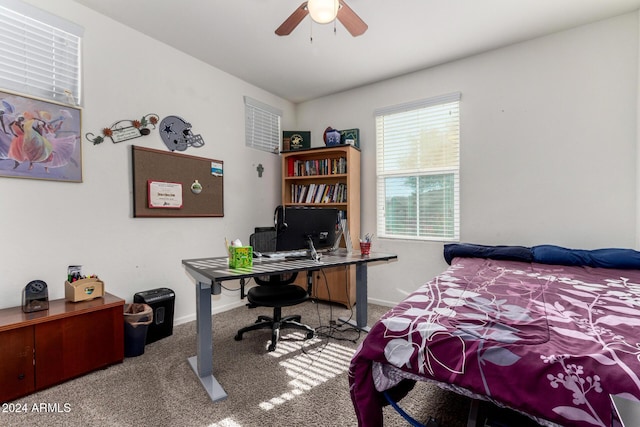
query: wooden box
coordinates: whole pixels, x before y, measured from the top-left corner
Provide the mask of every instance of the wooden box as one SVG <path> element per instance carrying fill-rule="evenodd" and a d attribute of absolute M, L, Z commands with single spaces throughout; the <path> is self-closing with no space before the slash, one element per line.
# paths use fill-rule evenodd
<path fill-rule="evenodd" d="M 293 151 L 298 150 L 307 149 L 311 147 L 311 131 L 283 131 L 283 138 L 282 151 Z"/>
<path fill-rule="evenodd" d="M 84 301 L 104 296 L 104 282 L 96 278 L 85 278 L 73 282 L 65 281 L 65 299 L 72 302 Z"/>

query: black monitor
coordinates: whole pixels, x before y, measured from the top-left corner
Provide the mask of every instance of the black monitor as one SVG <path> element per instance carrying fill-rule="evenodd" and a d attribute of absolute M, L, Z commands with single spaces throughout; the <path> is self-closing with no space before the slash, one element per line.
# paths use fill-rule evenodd
<path fill-rule="evenodd" d="M 338 208 L 292 207 L 277 207 L 275 220 L 277 235 L 277 251 L 292 251 L 305 249 L 309 249 L 309 239 L 310 237 L 317 251 L 329 249 L 333 247 L 337 237 L 338 213 Z"/>

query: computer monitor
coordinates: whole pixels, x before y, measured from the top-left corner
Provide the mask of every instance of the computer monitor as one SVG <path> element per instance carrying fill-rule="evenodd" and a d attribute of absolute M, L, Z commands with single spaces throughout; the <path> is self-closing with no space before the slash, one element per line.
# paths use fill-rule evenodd
<path fill-rule="evenodd" d="M 277 251 L 292 251 L 304 249 L 309 249 L 309 239 L 310 237 L 317 251 L 329 249 L 333 247 L 337 237 L 338 209 L 334 208 L 294 207 L 278 207 L 275 214 L 276 216 L 275 221 L 277 233 Z"/>

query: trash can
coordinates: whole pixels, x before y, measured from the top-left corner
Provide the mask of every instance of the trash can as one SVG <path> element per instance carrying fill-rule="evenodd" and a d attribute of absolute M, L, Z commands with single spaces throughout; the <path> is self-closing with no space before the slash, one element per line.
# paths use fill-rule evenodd
<path fill-rule="evenodd" d="M 150 344 L 164 338 L 172 335 L 174 314 L 175 295 L 174 291 L 168 288 L 158 288 L 135 293 L 133 300 L 134 303 L 143 303 L 149 305 L 153 310 L 153 321 L 149 326 L 146 339 L 146 344 Z"/>
<path fill-rule="evenodd" d="M 146 339 L 148 328 L 153 320 L 153 309 L 147 304 L 134 303 L 124 305 L 124 357 L 135 357 L 144 354 Z"/>

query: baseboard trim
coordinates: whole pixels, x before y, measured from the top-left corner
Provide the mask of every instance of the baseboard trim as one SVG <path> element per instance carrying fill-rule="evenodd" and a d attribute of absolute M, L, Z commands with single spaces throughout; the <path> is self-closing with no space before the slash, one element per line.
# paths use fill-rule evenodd
<path fill-rule="evenodd" d="M 224 312 L 243 306 L 248 302 L 240 300 L 235 302 L 223 305 L 219 305 L 213 304 L 212 311 L 212 315 Z M 189 315 L 174 319 L 174 326 L 190 322 L 196 320 L 196 314 L 194 313 Z"/>
<path fill-rule="evenodd" d="M 397 305 L 398 303 L 399 302 L 395 302 L 384 300 L 368 298 L 368 303 L 389 307 L 393 307 Z"/>
<path fill-rule="evenodd" d="M 246 305 L 246 301 L 239 301 L 223 305 L 213 305 L 212 310 L 212 315 L 224 312 Z M 189 315 L 174 319 L 174 325 L 178 325 L 190 322 L 196 320 L 196 313 Z M 373 299 L 369 298 L 368 301 L 370 303 L 387 307 L 394 307 L 398 303 L 385 300 L 377 299 Z"/>

